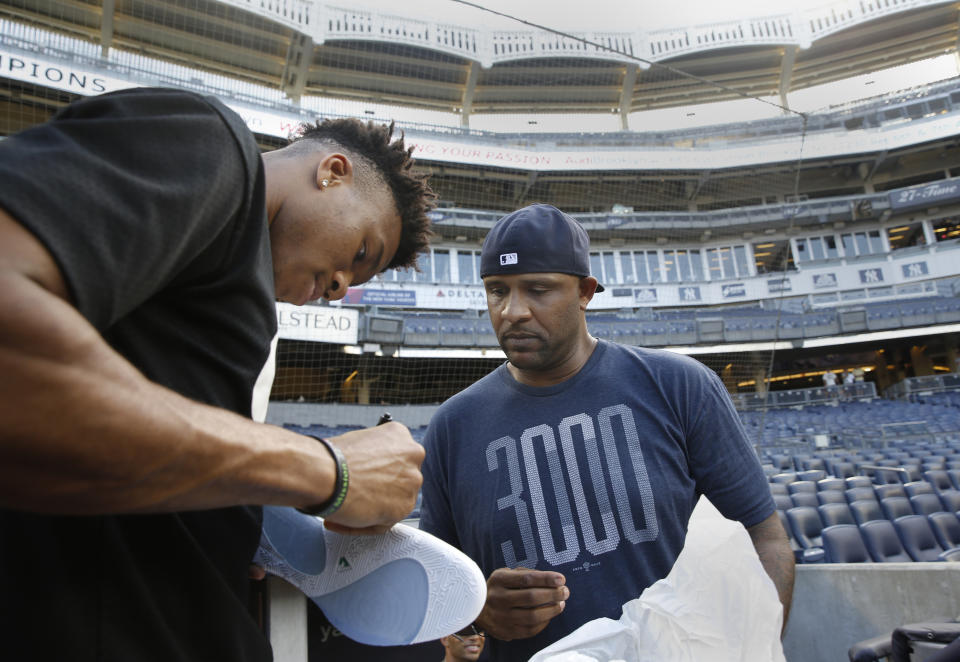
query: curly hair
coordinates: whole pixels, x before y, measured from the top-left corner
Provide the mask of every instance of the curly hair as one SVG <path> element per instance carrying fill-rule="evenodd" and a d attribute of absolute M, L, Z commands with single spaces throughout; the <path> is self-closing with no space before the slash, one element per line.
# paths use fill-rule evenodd
<path fill-rule="evenodd" d="M 431 233 L 428 212 L 436 205 L 436 196 L 427 182 L 427 176 L 412 172 L 412 147 L 405 147 L 403 134 L 391 142 L 395 123 L 387 125 L 361 121 L 353 118 L 336 118 L 303 125 L 291 145 L 308 141 L 335 145 L 353 158 L 358 185 L 365 188 L 385 184 L 389 187 L 401 220 L 401 235 L 398 249 L 387 268 L 416 267 L 418 254 L 427 250 Z"/>

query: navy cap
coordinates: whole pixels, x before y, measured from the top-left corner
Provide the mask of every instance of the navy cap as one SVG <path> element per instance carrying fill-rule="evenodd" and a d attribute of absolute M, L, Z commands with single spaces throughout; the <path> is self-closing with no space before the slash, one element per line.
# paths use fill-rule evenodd
<path fill-rule="evenodd" d="M 505 216 L 498 221 L 486 236 L 481 253 L 481 277 L 500 274 L 550 273 L 561 273 L 590 277 L 589 237 L 582 226 L 573 218 L 550 205 L 537 204 L 520 209 Z M 598 284 L 596 291 L 601 292 L 605 289 Z"/>

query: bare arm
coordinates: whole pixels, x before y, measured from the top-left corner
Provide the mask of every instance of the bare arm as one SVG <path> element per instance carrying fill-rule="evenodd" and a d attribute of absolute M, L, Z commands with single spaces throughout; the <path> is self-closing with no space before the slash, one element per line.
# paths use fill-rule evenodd
<path fill-rule="evenodd" d="M 747 529 L 762 565 L 774 584 L 783 607 L 783 629 L 785 630 L 792 600 L 795 572 L 795 559 L 786 534 L 776 512 L 763 521 Z"/>
<path fill-rule="evenodd" d="M 260 503 L 301 506 L 323 502 L 333 493 L 334 463 L 325 448 L 314 440 L 274 426 L 258 424 L 231 412 L 192 401 L 150 381 L 109 346 L 71 304 L 61 273 L 45 248 L 17 222 L 0 210 L 0 342 L 0 505 L 27 511 L 68 514 L 174 511 Z M 358 528 L 391 524 L 406 515 L 414 506 L 424 452 L 401 424 L 392 424 L 350 433 L 334 440 L 344 451 L 352 473 L 346 505 L 331 521 Z"/>

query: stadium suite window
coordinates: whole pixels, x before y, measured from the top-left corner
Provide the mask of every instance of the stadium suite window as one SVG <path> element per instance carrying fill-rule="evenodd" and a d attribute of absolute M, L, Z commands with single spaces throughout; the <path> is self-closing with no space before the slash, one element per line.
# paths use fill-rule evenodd
<path fill-rule="evenodd" d="M 474 265 L 476 261 L 473 251 L 466 251 L 458 250 L 457 255 L 458 275 L 457 282 L 461 284 L 472 284 L 478 282 L 476 274 L 474 272 Z"/>
<path fill-rule="evenodd" d="M 614 252 L 610 251 L 603 251 L 602 253 L 590 253 L 590 265 L 591 275 L 598 279 L 602 283 L 619 283 L 623 281 L 618 277 L 616 267 L 616 257 Z"/>
<path fill-rule="evenodd" d="M 599 253 L 590 253 L 590 270 L 592 275 L 602 282 L 604 281 L 603 277 L 602 262 Z"/>
<path fill-rule="evenodd" d="M 745 246 L 725 246 L 707 249 L 707 267 L 709 280 L 718 280 L 730 278 L 741 278 L 750 276 L 747 255 Z M 699 261 L 699 251 L 690 251 L 696 255 L 693 259 L 695 264 Z"/>
<path fill-rule="evenodd" d="M 891 251 L 914 246 L 921 246 L 926 244 L 923 226 L 921 223 L 914 223 L 898 226 L 887 229 L 887 236 Z"/>
<path fill-rule="evenodd" d="M 796 269 L 790 242 L 784 239 L 753 244 L 754 258 L 757 274 L 774 273 Z"/>
<path fill-rule="evenodd" d="M 832 235 L 824 235 L 797 239 L 795 243 L 796 255 L 797 262 L 803 262 L 813 260 L 819 260 L 837 258 L 839 254 L 836 237 Z"/>
<path fill-rule="evenodd" d="M 879 230 L 871 230 L 866 232 L 845 233 L 841 237 L 845 256 L 849 257 L 884 253 L 885 249 L 881 235 Z"/>
<path fill-rule="evenodd" d="M 659 256 L 657 251 L 646 251 L 646 259 L 650 276 L 650 282 L 655 283 L 665 282 L 660 264 Z"/>
<path fill-rule="evenodd" d="M 433 276 L 433 282 L 442 283 L 451 283 L 450 266 L 450 254 L 448 250 L 438 249 L 434 249 L 432 262 L 434 271 Z"/>
<path fill-rule="evenodd" d="M 671 250 L 665 250 L 663 253 L 663 268 L 664 280 L 667 282 L 679 282 L 677 257 L 675 251 Z"/>
<path fill-rule="evenodd" d="M 641 284 L 645 284 L 650 282 L 650 277 L 647 266 L 646 253 L 643 251 L 633 251 L 633 257 L 635 282 Z"/>
<path fill-rule="evenodd" d="M 632 253 L 628 251 L 622 251 L 619 253 L 622 278 L 622 283 L 629 284 L 637 283 L 637 279 L 634 270 L 634 261 Z"/>
<path fill-rule="evenodd" d="M 603 273 L 603 278 L 601 282 L 619 283 L 622 280 L 617 276 L 615 254 L 611 251 L 606 251 L 602 253 Z"/>
<path fill-rule="evenodd" d="M 960 237 L 960 219 L 949 218 L 939 220 L 934 223 L 934 231 L 937 242 L 954 240 Z"/>

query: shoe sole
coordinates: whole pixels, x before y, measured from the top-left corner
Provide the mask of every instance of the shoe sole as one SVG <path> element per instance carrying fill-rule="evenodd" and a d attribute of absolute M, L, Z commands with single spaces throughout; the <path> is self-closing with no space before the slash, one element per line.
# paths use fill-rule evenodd
<path fill-rule="evenodd" d="M 397 524 L 384 534 L 372 536 L 341 535 L 325 529 L 320 518 L 303 514 L 291 508 L 265 506 L 261 544 L 253 562 L 293 584 L 318 605 L 332 625 L 355 642 L 379 646 L 412 644 L 439 639 L 472 623 L 483 607 L 486 596 L 486 582 L 478 566 L 462 552 L 433 536 L 407 525 Z"/>

